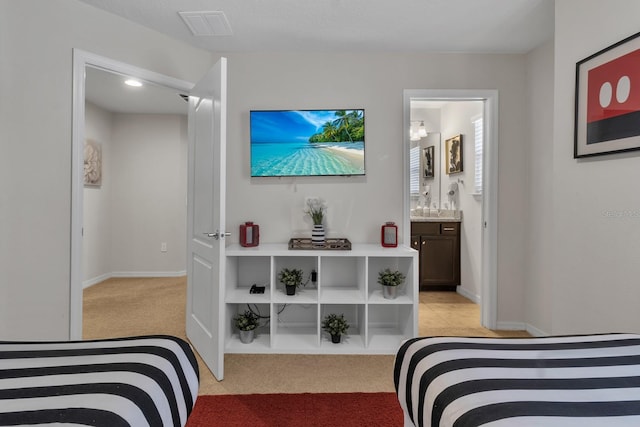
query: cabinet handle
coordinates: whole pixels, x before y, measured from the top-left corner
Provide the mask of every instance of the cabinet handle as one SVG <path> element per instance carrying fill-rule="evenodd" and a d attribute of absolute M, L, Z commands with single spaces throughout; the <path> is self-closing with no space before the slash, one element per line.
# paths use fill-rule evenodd
<path fill-rule="evenodd" d="M 443 230 L 446 231 L 453 231 L 456 229 L 452 227 L 444 227 Z"/>
<path fill-rule="evenodd" d="M 422 241 L 422 245 L 425 245 L 426 243 L 426 241 Z"/>

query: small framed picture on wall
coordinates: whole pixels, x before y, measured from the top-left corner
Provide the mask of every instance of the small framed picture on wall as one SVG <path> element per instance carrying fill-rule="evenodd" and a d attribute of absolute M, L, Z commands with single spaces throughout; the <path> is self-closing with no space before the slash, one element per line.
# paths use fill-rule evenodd
<path fill-rule="evenodd" d="M 445 140 L 445 152 L 446 160 L 445 165 L 446 169 L 445 170 L 446 174 L 458 173 L 463 171 L 463 150 L 462 143 L 463 139 L 461 134 Z"/>
<path fill-rule="evenodd" d="M 424 178 L 434 178 L 435 174 L 434 167 L 434 160 L 435 146 L 430 146 L 425 148 L 424 149 Z"/>

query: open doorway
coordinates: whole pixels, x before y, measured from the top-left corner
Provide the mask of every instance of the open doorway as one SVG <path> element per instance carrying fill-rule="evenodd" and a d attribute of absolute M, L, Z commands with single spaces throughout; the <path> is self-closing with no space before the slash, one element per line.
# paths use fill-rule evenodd
<path fill-rule="evenodd" d="M 481 306 L 480 324 L 486 328 L 496 329 L 496 282 L 497 232 L 496 228 L 497 206 L 497 91 L 451 90 L 406 90 L 404 94 L 405 154 L 404 223 L 405 241 L 411 241 L 411 218 L 420 208 L 420 216 L 425 212 L 437 218 L 441 213 L 456 215 L 458 210 L 468 210 L 469 230 L 475 233 L 465 237 L 472 238 L 464 244 L 467 251 L 471 248 L 473 253 L 462 253 L 467 283 L 476 282 L 466 288 L 467 294 L 459 292 Z M 481 180 L 480 187 L 476 189 L 472 171 L 463 172 L 464 167 L 449 167 L 447 143 L 462 135 L 466 134 L 479 125 L 482 138 Z M 412 173 L 411 160 L 418 151 L 421 157 L 423 151 L 429 155 L 432 170 L 426 171 L 420 166 L 418 183 Z M 443 120 L 443 110 L 449 118 L 453 114 L 466 115 L 469 123 L 465 124 L 456 119 Z M 480 271 L 469 271 L 474 260 L 478 260 Z M 433 135 L 428 139 L 429 129 Z M 461 191 L 466 199 L 460 197 Z M 415 142 L 423 140 L 424 144 Z"/>
<path fill-rule="evenodd" d="M 89 108 L 90 112 L 86 107 L 87 96 L 86 75 L 90 74 L 95 81 L 97 86 L 91 89 L 106 89 L 110 79 L 121 81 L 123 76 L 135 78 L 166 93 L 174 94 L 176 104 L 181 106 L 183 115 L 187 110 L 187 104 L 176 95 L 191 91 L 192 84 L 85 52 L 74 49 L 74 78 L 72 188 L 72 230 L 70 317 L 70 339 L 82 339 L 82 304 L 83 284 L 100 278 L 99 269 L 87 262 L 83 255 L 84 237 L 84 227 L 89 225 L 85 213 L 85 197 L 91 198 L 93 203 L 99 205 L 101 196 L 97 190 L 99 186 L 89 186 L 89 191 L 94 190 L 92 194 L 85 194 L 84 169 L 84 147 L 90 133 L 96 133 L 95 129 L 87 130 L 87 115 L 96 115 L 102 108 L 94 108 L 95 101 Z M 131 163 L 127 169 L 136 171 L 135 162 L 155 161 L 144 157 L 144 151 L 136 153 L 143 159 L 127 158 L 127 136 L 120 140 L 121 147 L 119 156 Z M 138 129 L 144 128 L 144 121 L 153 120 L 149 115 L 141 120 L 129 120 L 123 115 L 122 126 Z M 171 244 L 162 236 L 157 236 L 159 242 L 150 250 L 162 254 L 171 249 Z M 114 99 L 108 102 L 121 102 L 123 107 L 128 107 L 119 112 L 141 113 L 145 110 L 133 110 L 133 100 L 125 101 Z M 126 187 L 127 179 L 137 180 L 136 175 L 131 177 L 119 176 L 113 169 L 109 178 L 118 175 L 120 188 Z M 160 101 L 147 99 L 150 106 L 145 113 L 159 113 Z M 121 198 L 119 215 L 123 216 L 132 208 L 131 203 Z M 156 198 L 152 203 L 157 207 L 147 206 L 145 210 L 161 209 L 169 201 Z M 186 135 L 186 116 L 181 126 L 180 119 L 173 117 L 177 128 L 183 127 Z M 175 202 L 186 211 L 186 187 L 184 197 Z M 186 139 L 185 137 L 184 166 L 182 174 L 186 183 Z M 86 276 L 83 272 L 83 265 L 93 270 Z M 173 249 L 181 252 L 184 272 L 184 250 L 180 251 L 179 246 Z M 127 193 L 124 199 L 135 197 L 135 191 Z M 186 212 L 176 219 L 185 223 Z M 116 182 L 106 182 L 104 176 L 101 185 L 112 185 Z M 104 96 L 113 95 L 115 91 L 107 89 Z M 127 272 L 128 268 L 116 267 L 116 271 Z M 168 268 L 177 274 L 181 271 L 177 268 Z M 162 188 L 164 183 L 156 183 L 155 188 Z M 164 156 L 181 155 L 178 152 Z M 99 225 L 92 230 L 101 229 Z M 121 233 L 128 233 L 125 228 Z M 146 273 L 138 271 L 138 275 Z"/>

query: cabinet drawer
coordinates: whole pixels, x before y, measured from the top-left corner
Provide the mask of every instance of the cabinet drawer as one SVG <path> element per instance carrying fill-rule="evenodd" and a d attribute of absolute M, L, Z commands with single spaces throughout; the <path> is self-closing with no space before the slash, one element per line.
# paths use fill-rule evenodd
<path fill-rule="evenodd" d="M 411 222 L 411 235 L 436 235 L 440 234 L 440 227 L 441 223 L 435 222 Z"/>
<path fill-rule="evenodd" d="M 441 233 L 444 235 L 455 235 L 458 233 L 459 225 L 458 223 L 441 223 Z"/>

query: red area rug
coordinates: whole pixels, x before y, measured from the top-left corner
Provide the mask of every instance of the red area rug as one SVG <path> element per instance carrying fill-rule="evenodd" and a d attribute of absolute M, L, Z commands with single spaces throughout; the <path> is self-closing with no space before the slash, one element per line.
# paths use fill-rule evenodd
<path fill-rule="evenodd" d="M 302 394 L 260 394 L 238 395 L 208 395 L 199 397 L 185 427 L 242 426 L 262 427 L 271 426 L 285 427 L 316 426 L 333 426 L 348 427 L 375 426 L 386 427 L 403 426 L 403 415 L 395 393 L 306 393 Z"/>

